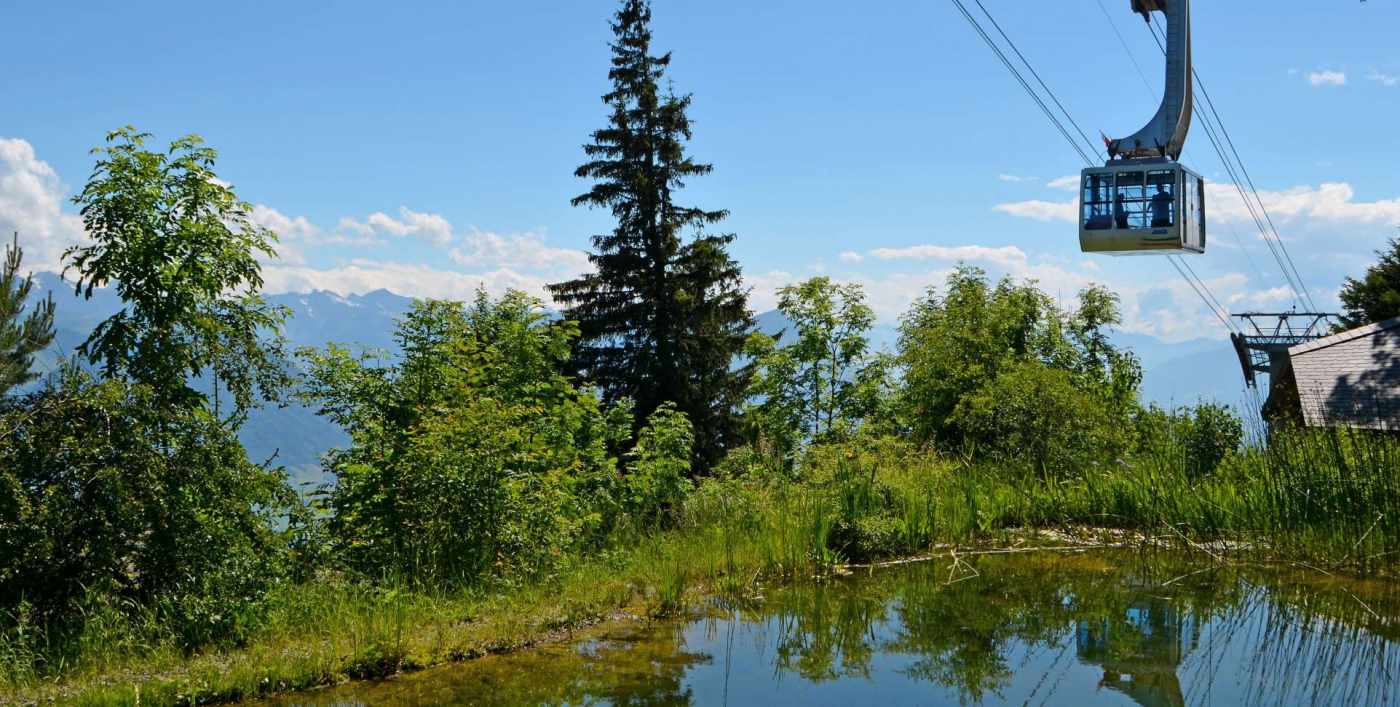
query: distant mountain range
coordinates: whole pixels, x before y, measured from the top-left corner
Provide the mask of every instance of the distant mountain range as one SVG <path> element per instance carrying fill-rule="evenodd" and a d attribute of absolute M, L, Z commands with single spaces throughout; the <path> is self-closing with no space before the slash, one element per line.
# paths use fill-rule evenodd
<path fill-rule="evenodd" d="M 1136 351 L 1144 366 L 1143 399 L 1171 407 L 1208 399 L 1239 406 L 1244 397 L 1238 361 L 1228 339 L 1201 339 L 1171 344 L 1146 335 L 1116 332 L 1114 342 Z M 285 332 L 291 348 L 322 347 L 331 342 L 362 349 L 396 350 L 393 336 L 396 320 L 410 310 L 412 299 L 382 289 L 363 295 L 342 296 L 324 291 L 270 295 L 268 299 L 293 311 Z M 337 427 L 303 406 L 291 405 L 254 411 L 240 436 L 255 461 L 270 459 L 287 467 L 296 481 L 313 485 L 325 480 L 319 469 L 319 458 L 325 451 L 348 443 L 346 435 Z M 73 287 L 50 272 L 35 275 L 39 296 L 52 291 L 56 304 L 55 341 L 40 364 L 49 370 L 81 343 L 98 323 L 120 309 L 120 301 L 111 290 L 96 290 L 89 301 L 73 296 Z M 756 316 L 758 329 L 771 335 L 792 326 L 779 311 L 768 311 Z M 893 351 L 898 335 L 895 326 L 876 326 L 870 334 L 873 348 Z"/>

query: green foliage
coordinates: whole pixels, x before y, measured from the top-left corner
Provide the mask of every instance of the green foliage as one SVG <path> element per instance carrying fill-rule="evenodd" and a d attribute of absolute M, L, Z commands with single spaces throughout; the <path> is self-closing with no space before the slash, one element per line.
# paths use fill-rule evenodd
<path fill-rule="evenodd" d="M 1005 278 L 993 287 L 979 268 L 959 267 L 947 280 L 943 294 L 933 292 L 917 303 L 902 322 L 899 357 L 903 370 L 900 413 L 915 442 L 959 449 L 971 446 L 1010 455 L 1022 442 L 1037 445 L 1031 461 L 1047 472 L 1064 473 L 1087 464 L 1087 459 L 1073 460 L 1075 454 L 1101 449 L 1101 459 L 1112 460 L 1131 440 L 1116 430 L 1128 430 L 1142 373 L 1133 354 L 1115 349 L 1107 340 L 1106 328 L 1119 322 L 1116 295 L 1095 286 L 1081 292 L 1078 310 L 1066 315 L 1032 283 L 1017 284 Z"/>
<path fill-rule="evenodd" d="M 1346 278 L 1339 296 L 1345 309 L 1347 326 L 1354 327 L 1400 317 L 1400 238 L 1391 238 L 1386 249 L 1377 251 L 1378 262 L 1370 267 L 1361 279 Z"/>
<path fill-rule="evenodd" d="M 671 56 L 651 56 L 650 6 L 646 0 L 623 0 L 613 23 L 612 89 L 602 100 L 613 110 L 607 126 L 594 132 L 584 149 L 589 160 L 576 170 L 576 176 L 595 180 L 590 190 L 572 200 L 574 205 L 609 209 L 617 221 L 613 232 L 593 236 L 593 272 L 549 287 L 555 300 L 565 306 L 565 317 L 578 322 L 581 333 L 571 367 L 600 387 L 605 401 L 634 400 L 637 426 L 664 402 L 672 402 L 694 425 L 696 471 L 706 469 L 720 458 L 737 433 L 736 416 L 747 386 L 747 371 L 731 367 L 752 324 L 739 267 L 726 251 L 735 236 L 705 234 L 704 229 L 725 219 L 727 212 L 679 205 L 674 200 L 688 179 L 709 174 L 713 166 L 693 161 L 684 150 L 692 129 L 687 113 L 692 97 L 659 90 Z M 683 237 L 688 230 L 697 234 L 687 242 Z"/>
<path fill-rule="evenodd" d="M 634 518 L 659 520 L 662 513 L 672 510 L 684 499 L 691 488 L 689 477 L 693 440 L 692 428 L 688 419 L 671 404 L 663 404 L 650 417 L 646 426 L 641 430 L 622 484 L 622 498 L 626 512 Z"/>
<path fill-rule="evenodd" d="M 274 256 L 275 234 L 251 220 L 252 208 L 212 171 L 217 153 L 192 134 L 174 141 L 165 153 L 143 149 L 149 135 L 128 127 L 108 133 L 106 146 L 93 150 L 99 157 L 92 176 L 77 198 L 90 244 L 70 248 L 65 254 L 67 268 L 78 271 L 76 291 L 90 298 L 93 289 L 113 284 L 126 307 L 99 325 L 78 350 L 110 377 L 124 377 L 153 391 L 161 405 L 191 406 L 205 403 L 208 396 L 196 388 L 194 378 L 211 374 L 215 414 L 221 390 L 232 394 L 232 413 L 239 419 L 259 398 L 273 401 L 289 382 L 282 364 L 282 340 L 277 330 L 287 315 L 284 309 L 270 306 L 259 296 L 262 280 L 258 256 Z"/>
<path fill-rule="evenodd" d="M 22 261 L 17 232 L 11 245 L 6 246 L 4 263 L 0 267 L 0 397 L 17 387 L 36 380 L 39 375 L 32 370 L 34 355 L 49 345 L 54 337 L 53 324 L 54 305 L 51 296 L 38 304 L 22 318 L 32 287 L 32 277 L 17 278 Z"/>
<path fill-rule="evenodd" d="M 617 520 L 616 468 L 606 449 L 628 436 L 626 415 L 606 414 L 593 394 L 579 390 L 557 372 L 577 331 L 572 323 L 549 323 L 536 300 L 514 291 L 497 302 L 480 293 L 472 306 L 449 302 L 420 301 L 398 326 L 402 360 L 386 365 L 370 355 L 355 357 L 339 347 L 301 352 L 310 365 L 306 397 L 351 434 L 351 447 L 328 454 L 325 467 L 337 475 L 338 483 L 327 491 L 330 531 L 348 565 L 372 576 L 395 575 L 429 583 L 470 582 L 489 571 L 498 573 L 547 571 L 562 552 L 594 537 Z M 649 438 L 640 463 L 651 475 L 667 471 L 665 456 L 675 444 L 669 427 Z"/>
<path fill-rule="evenodd" d="M 860 284 L 838 284 L 826 277 L 816 277 L 781 289 L 778 310 L 794 324 L 795 334 L 789 343 L 765 335 L 751 334 L 745 353 L 754 361 L 755 375 L 749 390 L 751 402 L 744 412 L 762 444 L 771 448 L 774 455 L 790 464 L 802 444 L 810 440 L 819 442 L 844 439 L 866 419 L 885 412 L 882 407 L 889 378 L 889 360 L 870 356 L 867 335 L 874 321 L 873 311 L 866 305 Z"/>
<path fill-rule="evenodd" d="M 1119 461 L 1131 444 L 1133 431 L 1126 418 L 1114 415 L 1109 407 L 1093 394 L 1076 387 L 1072 373 L 1037 361 L 1019 361 L 1012 364 L 995 378 L 963 399 L 955 410 L 950 422 L 963 432 L 966 448 L 977 456 L 994 459 L 1012 468 L 1023 468 L 1050 478 L 1064 478 L 1082 473 L 1089 467 Z"/>
<path fill-rule="evenodd" d="M 290 567 L 289 536 L 299 524 L 300 506 L 280 470 L 251 465 L 233 433 L 203 410 L 171 412 L 151 389 L 117 380 L 95 383 L 80 372 L 68 371 L 60 387 L 31 395 L 0 418 L 0 449 L 0 533 L 0 612 L 26 606 L 35 622 L 57 632 L 80 632 L 95 603 L 129 602 L 152 610 L 185 647 L 243 640 L 257 623 L 257 606 Z"/>
<path fill-rule="evenodd" d="M 1179 455 L 1183 469 L 1189 474 L 1196 477 L 1213 473 L 1227 457 L 1241 449 L 1244 438 L 1243 421 L 1227 406 L 1214 403 L 1203 403 L 1196 406 L 1169 412 L 1154 405 L 1141 410 L 1137 415 L 1135 423 L 1138 439 L 1139 453 L 1149 455 Z"/>

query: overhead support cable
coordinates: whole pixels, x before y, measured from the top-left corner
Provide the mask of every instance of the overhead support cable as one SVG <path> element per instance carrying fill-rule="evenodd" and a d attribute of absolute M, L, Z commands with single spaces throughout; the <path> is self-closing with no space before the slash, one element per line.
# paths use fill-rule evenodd
<path fill-rule="evenodd" d="M 1102 0 L 1095 0 L 1109 26 L 1119 41 L 1120 45 L 1137 71 L 1145 90 L 1151 98 L 1155 98 L 1151 86 L 1133 52 L 1124 38 L 1112 16 L 1104 5 Z M 1243 254 L 1250 269 L 1254 274 L 1259 282 L 1264 282 L 1266 278 L 1241 238 L 1237 230 L 1229 227 L 1228 231 Z M 1206 121 L 1202 121 L 1209 137 L 1210 133 L 1209 125 Z M 1162 42 L 1158 39 L 1158 46 L 1165 54 L 1165 48 Z"/>
<path fill-rule="evenodd" d="M 1070 135 L 1066 128 L 1056 117 L 1039 94 L 1035 92 L 1023 76 L 993 39 L 983 28 L 976 18 L 971 14 L 960 0 L 951 0 L 985 42 L 999 58 L 1026 92 L 1035 102 L 1082 158 L 1087 162 L 1091 162 L 1090 158 Z"/>
<path fill-rule="evenodd" d="M 1086 134 L 1068 112 L 1055 94 L 1041 78 L 1039 74 L 1021 52 L 980 0 L 974 0 L 1003 39 L 1031 73 L 1039 84 L 1084 141 L 1095 158 L 1103 158 L 1102 152 Z"/>
<path fill-rule="evenodd" d="M 1193 76 L 1215 120 L 1216 129 L 1212 127 L 1211 121 L 1198 104 L 1193 106 L 1194 114 L 1203 125 L 1220 159 L 1256 224 L 1262 238 L 1272 253 L 1297 301 L 1305 304 L 1312 309 L 1317 309 L 1306 288 L 1293 260 L 1244 164 L 1198 72 L 1193 67 Z M 1159 33 L 1155 22 L 1148 25 L 1149 31 L 1165 55 L 1165 47 Z M 1233 164 L 1224 149 L 1228 146 L 1234 158 Z M 1249 193 L 1244 192 L 1247 184 Z"/>
<path fill-rule="evenodd" d="M 1010 60 L 1005 53 L 961 0 L 951 0 L 968 22 L 1037 105 L 1088 167 L 1095 166 L 1095 161 L 1084 151 L 1065 126 Z M 1237 332 L 1226 311 L 1204 281 L 1191 270 L 1189 265 L 1174 255 L 1169 255 L 1168 260 L 1211 312 L 1229 332 Z M 1086 136 L 1025 57 L 1015 46 L 980 0 L 974 0 L 1015 53 L 1027 67 L 1042 87 L 1082 136 L 1087 140 Z M 1090 141 L 1091 152 L 1098 156 Z"/>

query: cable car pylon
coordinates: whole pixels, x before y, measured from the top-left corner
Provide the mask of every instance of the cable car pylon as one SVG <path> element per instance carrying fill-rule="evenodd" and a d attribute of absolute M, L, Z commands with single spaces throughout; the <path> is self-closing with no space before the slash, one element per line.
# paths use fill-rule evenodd
<path fill-rule="evenodd" d="M 1151 23 L 1151 12 L 1162 12 L 1166 17 L 1167 33 L 1165 89 L 1158 111 L 1144 127 L 1125 138 L 1104 138 L 1109 158 L 1104 167 L 1091 167 L 1081 172 L 1080 243 L 1082 252 L 1118 255 L 1151 254 L 1199 254 L 1205 252 L 1206 236 L 1205 179 L 1178 163 L 1192 120 L 1192 78 L 1191 29 L 1189 0 L 1131 0 L 1131 9 Z"/>

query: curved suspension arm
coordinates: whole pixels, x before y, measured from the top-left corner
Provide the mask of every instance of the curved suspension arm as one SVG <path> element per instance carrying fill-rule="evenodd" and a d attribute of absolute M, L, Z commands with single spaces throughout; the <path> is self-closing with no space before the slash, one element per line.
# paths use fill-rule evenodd
<path fill-rule="evenodd" d="M 1190 126 L 1192 114 L 1192 75 L 1191 32 L 1189 0 L 1132 0 L 1132 11 L 1142 14 L 1150 23 L 1151 11 L 1161 11 L 1167 19 L 1166 75 L 1164 96 L 1157 112 L 1147 125 L 1128 137 L 1108 141 L 1108 153 L 1114 158 L 1166 157 L 1175 160 L 1179 158 Z"/>

